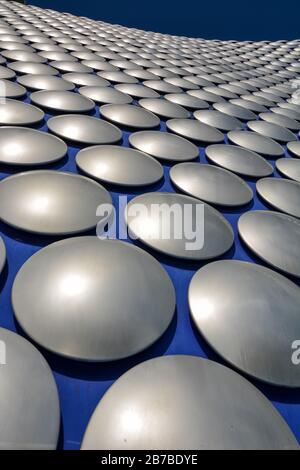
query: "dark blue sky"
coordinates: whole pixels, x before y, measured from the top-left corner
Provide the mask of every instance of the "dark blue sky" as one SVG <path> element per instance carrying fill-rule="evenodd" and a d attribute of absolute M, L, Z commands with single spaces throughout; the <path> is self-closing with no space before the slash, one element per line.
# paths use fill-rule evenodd
<path fill-rule="evenodd" d="M 257 40 L 268 39 L 272 40 L 300 38 L 300 0 L 252 0 L 248 1 L 234 0 L 172 0 L 87 0 L 28 0 L 27 3 L 37 5 L 44 8 L 52 8 L 59 11 L 66 11 L 78 15 L 139 28 L 149 30 L 181 35 L 207 38 L 234 39 L 244 40 L 248 39 Z"/>

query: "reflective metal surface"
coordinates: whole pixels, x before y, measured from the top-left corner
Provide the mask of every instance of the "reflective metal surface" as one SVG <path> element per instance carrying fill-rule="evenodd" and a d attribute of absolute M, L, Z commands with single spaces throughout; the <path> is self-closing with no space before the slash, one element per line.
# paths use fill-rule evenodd
<path fill-rule="evenodd" d="M 164 98 L 167 100 L 182 106 L 187 109 L 194 110 L 204 109 L 208 109 L 209 105 L 204 101 L 198 98 L 189 95 L 185 93 L 180 93 L 174 94 L 166 94 Z"/>
<path fill-rule="evenodd" d="M 70 72 L 62 75 L 63 79 L 76 85 L 81 87 L 86 86 L 105 87 L 109 86 L 109 82 L 106 80 L 96 75 L 91 74 Z"/>
<path fill-rule="evenodd" d="M 15 100 L 10 99 L 6 99 L 4 103 L 0 102 L 0 125 L 32 125 L 38 123 L 43 120 L 44 116 L 44 112 L 38 108 L 29 104 L 25 103 Z"/>
<path fill-rule="evenodd" d="M 138 239 L 146 245 L 162 253 L 178 258 L 194 260 L 201 260 L 215 258 L 221 255 L 230 249 L 234 240 L 233 231 L 230 224 L 226 220 L 216 209 L 192 197 L 177 194 L 156 192 L 143 194 L 132 199 L 127 206 L 126 216 L 130 237 Z M 171 211 L 175 211 L 174 220 L 170 216 Z M 196 230 L 192 227 L 196 219 L 197 226 Z M 153 206 L 162 210 L 154 210 Z"/>
<path fill-rule="evenodd" d="M 256 210 L 257 211 L 247 212 L 240 217 L 238 223 L 238 230 L 242 239 L 248 247 L 252 251 L 260 258 L 274 267 L 288 274 L 300 277 L 300 254 L 299 250 L 300 236 L 300 221 L 297 219 L 288 215 L 270 211 Z"/>
<path fill-rule="evenodd" d="M 167 129 L 181 136 L 194 141 L 198 142 L 198 144 L 203 145 L 224 142 L 224 135 L 217 129 L 207 124 L 201 123 L 196 120 L 186 119 L 172 119 L 167 121 L 166 125 Z"/>
<path fill-rule="evenodd" d="M 170 171 L 170 178 L 174 185 L 182 191 L 205 202 L 215 205 L 219 205 L 231 207 L 248 204 L 253 198 L 253 193 L 251 189 L 241 178 L 226 170 L 212 165 L 193 163 L 188 162 L 179 164 L 172 167 Z"/>
<path fill-rule="evenodd" d="M 291 142 L 287 143 L 287 148 L 291 155 L 296 156 L 294 157 L 300 158 L 300 143 L 299 141 L 295 142 L 297 141 L 293 142 Z"/>
<path fill-rule="evenodd" d="M 136 129 L 150 129 L 159 126 L 160 122 L 159 118 L 151 112 L 130 104 L 108 104 L 100 107 L 100 113 L 102 117 L 118 125 L 124 126 Z"/>
<path fill-rule="evenodd" d="M 276 167 L 279 172 L 284 176 L 293 180 L 300 182 L 300 160 L 293 158 L 281 158 L 276 161 Z"/>
<path fill-rule="evenodd" d="M 284 150 L 282 146 L 270 138 L 258 134 L 254 132 L 246 131 L 230 131 L 228 134 L 229 141 L 235 144 L 257 153 L 267 158 L 276 158 L 284 155 Z"/>
<path fill-rule="evenodd" d="M 297 448 L 296 440 L 285 422 L 264 395 L 240 375 L 230 369 L 209 360 L 192 356 L 177 355 L 157 358 L 141 363 L 124 374 L 117 381 L 106 393 L 94 411 L 86 430 L 81 449 L 86 450 L 133 450 L 152 449 L 156 450 L 205 449 L 282 449 Z"/>
<path fill-rule="evenodd" d="M 268 204 L 280 211 L 286 213 L 295 217 L 300 217 L 300 184 L 295 181 L 290 181 L 285 179 L 279 178 L 265 178 L 260 180 L 256 184 L 256 188 L 258 193 L 263 199 Z"/>
<path fill-rule="evenodd" d="M 2 271 L 6 261 L 6 250 L 4 242 L 2 238 L 0 236 L 0 275 Z"/>
<path fill-rule="evenodd" d="M 262 157 L 256 153 L 240 147 L 231 145 L 219 144 L 221 145 L 211 145 L 206 148 L 205 152 L 208 159 L 218 165 L 240 175 L 255 178 L 270 176 L 273 172 L 273 167 Z"/>
<path fill-rule="evenodd" d="M 45 170 L 40 170 L 15 174 L 0 181 L 0 219 L 6 223 L 16 228 L 35 233 L 52 235 L 67 234 L 82 232 L 95 227 L 101 218 L 96 215 L 97 208 L 101 203 L 111 207 L 108 214 L 102 221 L 108 218 L 112 209 L 110 195 L 101 185 L 88 178 L 70 173 Z"/>
<path fill-rule="evenodd" d="M 268 137 L 277 141 L 281 143 L 285 144 L 290 141 L 297 140 L 297 137 L 289 130 L 283 127 L 276 124 L 264 121 L 251 121 L 247 123 L 249 129 L 263 136 Z"/>
<path fill-rule="evenodd" d="M 12 82 L 8 80 L 1 80 L 0 94 L 0 98 L 22 98 L 26 93 L 26 88 L 16 83 Z"/>
<path fill-rule="evenodd" d="M 183 107 L 178 104 L 169 101 L 164 99 L 154 98 L 155 99 L 146 98 L 139 100 L 139 105 L 144 108 L 150 111 L 163 119 L 178 118 L 189 118 L 189 112 Z"/>
<path fill-rule="evenodd" d="M 186 161 L 196 159 L 199 153 L 198 148 L 192 143 L 181 137 L 174 135 L 157 131 L 142 131 L 133 133 L 129 137 L 129 142 L 131 146 L 156 158 L 169 161 Z"/>
<path fill-rule="evenodd" d="M 85 86 L 78 89 L 79 93 L 91 99 L 97 103 L 104 104 L 119 104 L 117 105 L 126 104 L 130 104 L 133 100 L 132 96 L 127 95 L 120 91 L 110 87 L 98 86 Z"/>
<path fill-rule="evenodd" d="M 73 93 L 72 91 L 59 91 L 55 90 L 47 91 L 41 90 L 43 91 L 38 91 L 31 94 L 30 98 L 33 103 L 43 108 L 56 111 L 67 112 L 79 112 L 89 112 L 95 108 L 95 103 L 91 100 L 77 93 Z"/>
<path fill-rule="evenodd" d="M 194 112 L 194 117 L 199 121 L 203 123 L 214 127 L 222 131 L 227 132 L 231 130 L 240 129 L 243 127 L 243 123 L 233 116 L 229 116 L 225 114 L 218 111 L 208 110 L 209 111 L 198 110 Z"/>
<path fill-rule="evenodd" d="M 90 116 L 70 114 L 69 115 L 59 116 L 51 118 L 48 120 L 47 124 L 50 131 L 62 138 L 83 144 L 104 144 L 115 143 L 121 140 L 122 136 L 122 132 L 114 125 Z"/>
<path fill-rule="evenodd" d="M 18 62 L 12 62 L 8 64 L 8 67 L 14 71 L 21 74 L 44 75 L 57 75 L 59 74 L 58 70 L 57 70 L 49 65 L 31 62 L 20 62 L 16 61 Z"/>
<path fill-rule="evenodd" d="M 213 104 L 213 108 L 218 111 L 228 115 L 236 118 L 242 121 L 247 121 L 252 119 L 256 119 L 256 114 L 253 112 L 247 109 L 245 109 L 241 107 L 228 102 L 216 103 Z"/>
<path fill-rule="evenodd" d="M 286 278 L 276 272 L 256 264 L 240 261 L 224 260 L 212 263 L 202 268 L 194 275 L 189 288 L 189 304 L 193 321 L 199 331 L 214 350 L 235 367 L 256 378 L 272 384 L 287 387 L 299 387 L 300 381 L 300 369 L 296 367 L 291 360 L 291 346 L 300 333 L 300 320 L 299 316 L 300 302 L 300 288 Z"/>
<path fill-rule="evenodd" d="M 133 149 L 109 145 L 102 145 L 81 150 L 76 156 L 76 163 L 81 170 L 88 175 L 98 180 L 109 183 L 125 186 L 142 186 L 152 184 L 160 180 L 163 176 L 163 168 L 159 162 L 145 153 Z"/>
<path fill-rule="evenodd" d="M 70 91 L 75 88 L 75 85 L 61 78 L 56 76 L 46 75 L 32 75 L 29 74 L 18 77 L 17 82 L 29 89 L 36 90 L 49 90 Z"/>
<path fill-rule="evenodd" d="M 299 131 L 300 129 L 300 123 L 294 119 L 293 119 L 289 117 L 272 112 L 270 113 L 262 113 L 258 116 L 262 119 L 268 122 L 273 123 L 291 130 L 292 131 Z"/>
<path fill-rule="evenodd" d="M 0 164 L 17 165 L 42 165 L 54 162 L 64 157 L 68 151 L 66 144 L 60 139 L 49 134 L 25 127 L 2 126 L 0 129 L 0 140 L 1 144 L 0 149 Z"/>
<path fill-rule="evenodd" d="M 91 361 L 107 361 L 124 358 L 139 352 L 149 346 L 162 335 L 171 322 L 175 307 L 175 292 L 169 276 L 154 258 L 142 250 L 127 243 L 114 240 L 100 240 L 96 237 L 79 237 L 60 241 L 46 247 L 31 257 L 23 266 L 17 275 L 12 289 L 12 301 L 15 314 L 19 322 L 28 335 L 44 347 L 56 353 L 69 358 Z M 36 285 L 36 296 L 30 292 L 29 285 Z"/>
<path fill-rule="evenodd" d="M 56 450 L 60 423 L 59 399 L 55 382 L 49 366 L 38 350 L 30 343 L 22 337 L 4 328 L 0 328 L 0 337 L 1 345 L 5 344 L 7 363 L 1 365 L 0 374 L 1 378 L 0 399 L 0 450 Z"/>

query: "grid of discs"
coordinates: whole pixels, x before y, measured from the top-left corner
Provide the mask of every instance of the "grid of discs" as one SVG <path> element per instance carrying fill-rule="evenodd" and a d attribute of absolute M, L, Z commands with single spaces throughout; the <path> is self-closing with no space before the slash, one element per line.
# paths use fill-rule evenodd
<path fill-rule="evenodd" d="M 295 448 L 300 437 L 300 402 L 284 397 L 280 413 L 256 386 L 272 385 L 268 396 L 274 401 L 282 389 L 300 388 L 300 284 L 300 103 L 297 91 L 300 81 L 300 41 L 225 41 L 182 37 L 150 32 L 0 0 L 0 353 L 1 372 L 8 386 L 0 391 L 0 449 L 56 448 L 60 428 L 59 397 L 66 435 L 63 446 L 87 449 L 144 449 L 151 444 L 153 449 L 246 448 Z M 117 230 L 112 239 L 103 239 L 107 229 L 120 219 L 126 207 L 125 238 Z M 183 216 L 181 238 L 176 232 L 169 214 L 175 206 Z M 151 211 L 152 206 L 164 207 L 164 213 Z M 81 394 L 73 394 L 78 378 Z M 52 373 L 57 370 L 58 393 Z M 43 394 L 44 402 L 30 398 Z"/>

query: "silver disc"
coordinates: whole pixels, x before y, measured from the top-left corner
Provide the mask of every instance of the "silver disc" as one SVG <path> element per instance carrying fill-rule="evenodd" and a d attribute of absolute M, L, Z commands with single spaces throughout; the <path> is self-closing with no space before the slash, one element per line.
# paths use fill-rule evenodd
<path fill-rule="evenodd" d="M 230 142 L 237 145 L 253 151 L 258 153 L 267 158 L 276 158 L 280 157 L 284 155 L 284 150 L 282 146 L 270 138 L 261 135 L 254 132 L 246 131 L 230 131 L 228 134 L 228 138 Z"/>
<path fill-rule="evenodd" d="M 198 149 L 194 144 L 183 138 L 172 134 L 155 131 L 142 131 L 133 133 L 129 137 L 129 142 L 131 146 L 156 158 L 168 161 L 186 161 L 196 159 L 199 153 Z"/>
<path fill-rule="evenodd" d="M 293 350 L 291 346 L 296 338 L 300 338 L 300 288 L 295 284 L 276 272 L 256 264 L 240 261 L 224 260 L 211 263 L 202 268 L 194 275 L 189 288 L 189 304 L 193 320 L 197 328 L 212 348 L 216 351 L 227 361 L 242 371 L 256 378 L 274 385 L 289 387 L 300 387 L 300 368 L 295 366 L 291 359 Z"/>
<path fill-rule="evenodd" d="M 158 161 L 146 154 L 137 150 L 118 146 L 106 145 L 96 146 L 83 149 L 76 155 L 76 163 L 81 170 L 88 175 L 100 181 L 125 186 L 142 186 L 152 184 L 160 180 L 163 176 L 163 169 L 161 165 Z"/>
<path fill-rule="evenodd" d="M 97 103 L 104 104 L 119 104 L 117 105 L 125 104 L 129 104 L 133 101 L 132 97 L 116 89 L 111 87 L 97 86 L 84 86 L 78 89 L 79 93 L 91 99 Z"/>
<path fill-rule="evenodd" d="M 129 104 L 107 104 L 100 107 L 100 114 L 106 119 L 115 124 L 136 129 L 150 129 L 159 126 L 160 122 L 159 118 L 155 114 L 140 107 Z"/>
<path fill-rule="evenodd" d="M 21 98 L 26 94 L 27 90 L 21 85 L 8 80 L 3 80 L 2 78 L 1 82 L 0 93 L 0 98 Z"/>
<path fill-rule="evenodd" d="M 248 128 L 253 131 L 261 135 L 279 142 L 285 144 L 291 141 L 296 141 L 297 139 L 296 135 L 289 130 L 283 127 L 273 123 L 265 121 L 259 121 L 251 121 L 247 123 Z"/>
<path fill-rule="evenodd" d="M 96 75 L 91 74 L 70 72 L 63 75 L 62 76 L 63 79 L 74 84 L 74 85 L 82 87 L 85 86 L 105 87 L 109 87 L 109 82 L 106 80 Z"/>
<path fill-rule="evenodd" d="M 209 160 L 218 165 L 240 175 L 252 177 L 254 178 L 270 176 L 273 172 L 273 167 L 262 157 L 256 153 L 246 149 L 236 146 L 225 144 L 209 145 L 205 150 L 206 155 Z"/>
<path fill-rule="evenodd" d="M 198 110 L 194 112 L 194 117 L 199 121 L 205 124 L 216 128 L 224 132 L 229 132 L 227 131 L 238 129 L 242 129 L 244 124 L 236 118 L 214 110 Z"/>
<path fill-rule="evenodd" d="M 171 119 L 166 122 L 167 129 L 183 137 L 197 142 L 204 145 L 209 144 L 219 143 L 224 141 L 224 135 L 217 129 L 209 125 L 205 124 L 193 119 Z"/>
<path fill-rule="evenodd" d="M 39 251 L 26 262 L 17 275 L 12 289 L 12 303 L 15 314 L 24 331 L 38 343 L 55 353 L 70 358 L 89 361 L 109 361 L 123 358 L 137 353 L 151 345 L 162 335 L 171 322 L 175 308 L 175 291 L 169 276 L 157 261 L 147 253 L 131 244 L 114 240 L 100 240 L 96 237 L 76 237 L 54 243 Z M 35 285 L 35 296 L 28 286 Z"/>
<path fill-rule="evenodd" d="M 139 99 L 139 105 L 149 111 L 153 113 L 163 119 L 182 118 L 188 118 L 190 114 L 186 109 L 178 104 L 169 101 L 164 99 L 154 98 Z"/>
<path fill-rule="evenodd" d="M 182 191 L 205 202 L 215 205 L 219 205 L 231 207 L 248 204 L 253 198 L 253 193 L 250 187 L 239 177 L 229 171 L 212 165 L 188 162 L 186 163 L 181 163 L 172 167 L 170 171 L 170 178 L 174 185 Z"/>
<path fill-rule="evenodd" d="M 213 361 L 193 356 L 176 355 L 151 359 L 136 366 L 121 376 L 106 393 L 96 408 L 87 427 L 82 444 L 82 450 L 143 450 L 226 449 L 298 449 L 297 441 L 284 420 L 263 394 L 249 382 L 232 370 Z"/>
<path fill-rule="evenodd" d="M 75 85 L 61 78 L 56 76 L 46 75 L 31 75 L 29 74 L 25 75 L 19 76 L 17 82 L 29 89 L 38 90 L 49 90 L 70 91 L 75 88 Z"/>
<path fill-rule="evenodd" d="M 22 337 L 4 328 L 0 328 L 0 343 L 5 345 L 6 364 L 1 364 L 0 371 L 1 382 L 0 393 L 0 450 L 56 450 L 60 421 L 59 399 L 55 382 L 49 366 L 38 350 L 30 343 Z"/>
<path fill-rule="evenodd" d="M 296 181 L 300 182 L 300 160 L 299 160 L 295 158 L 281 158 L 276 161 L 276 167 L 279 172 L 286 177 Z"/>
<path fill-rule="evenodd" d="M 287 148 L 290 153 L 294 156 L 298 158 L 300 158 L 300 142 L 298 141 L 293 141 L 288 143 L 287 144 Z"/>
<path fill-rule="evenodd" d="M 50 110 L 73 113 L 88 112 L 95 108 L 95 103 L 91 100 L 77 93 L 70 91 L 48 90 L 43 90 L 41 91 L 37 91 L 31 94 L 30 98 L 33 103 L 43 108 Z"/>
<path fill-rule="evenodd" d="M 249 248 L 260 258 L 274 267 L 288 274 L 300 277 L 300 253 L 299 249 L 300 239 L 300 221 L 294 217 L 276 212 L 259 210 L 248 212 L 244 214 L 239 218 L 238 225 L 238 230 L 242 239 Z"/>
<path fill-rule="evenodd" d="M 0 125 L 33 125 L 38 123 L 43 120 L 44 116 L 44 112 L 38 108 L 32 105 L 15 100 L 10 99 L 6 99 L 4 103 L 0 103 Z"/>
<path fill-rule="evenodd" d="M 216 258 L 230 249 L 234 241 L 233 230 L 225 218 L 214 208 L 192 197 L 171 193 L 160 193 L 156 192 L 143 194 L 132 199 L 127 206 L 126 213 L 126 219 L 129 229 L 130 238 L 138 239 L 148 246 L 162 253 L 178 258 L 194 260 L 200 260 Z"/>
<path fill-rule="evenodd" d="M 91 144 L 91 145 L 116 143 L 122 139 L 122 132 L 115 126 L 103 120 L 89 116 L 72 114 L 61 116 L 57 116 L 49 119 L 47 123 L 49 130 L 60 137 L 68 140 L 82 144 Z"/>
<path fill-rule="evenodd" d="M 0 163 L 12 165 L 41 165 L 51 163 L 64 157 L 68 151 L 66 144 L 60 139 L 47 133 L 25 127 L 1 126 L 0 129 L 0 139 L 1 143 L 0 150 Z"/>
<path fill-rule="evenodd" d="M 6 248 L 3 240 L 0 236 L 0 275 L 4 267 L 6 260 Z"/>
<path fill-rule="evenodd" d="M 46 170 L 40 170 L 15 174 L 0 181 L 0 219 L 13 227 L 35 233 L 53 235 L 79 233 L 95 227 L 101 219 L 96 214 L 99 205 L 106 205 L 108 212 L 106 219 L 111 215 L 112 207 L 110 195 L 101 185 L 88 178 L 70 173 Z"/>
<path fill-rule="evenodd" d="M 256 184 L 256 188 L 259 195 L 269 204 L 273 207 L 280 211 L 296 217 L 300 218 L 300 183 L 280 178 L 265 178 L 259 180 Z"/>

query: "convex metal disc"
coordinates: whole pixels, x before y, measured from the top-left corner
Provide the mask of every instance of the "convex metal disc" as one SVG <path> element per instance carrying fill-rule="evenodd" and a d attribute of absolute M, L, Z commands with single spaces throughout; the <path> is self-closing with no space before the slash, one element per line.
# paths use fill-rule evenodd
<path fill-rule="evenodd" d="M 266 202 L 279 211 L 284 212 L 295 217 L 300 217 L 300 183 L 281 178 L 265 178 L 259 180 L 256 184 L 256 188 L 258 193 Z"/>
<path fill-rule="evenodd" d="M 252 251 L 260 258 L 274 267 L 288 274 L 300 277 L 300 253 L 299 249 L 300 239 L 300 221 L 296 218 L 276 212 L 260 210 L 248 212 L 244 214 L 239 218 L 238 225 L 238 230 L 242 239 L 249 248 Z"/>
<path fill-rule="evenodd" d="M 126 213 L 126 219 L 129 229 L 130 237 L 141 241 L 146 245 L 162 253 L 182 259 L 200 260 L 216 258 L 230 249 L 234 240 L 233 230 L 225 218 L 214 208 L 192 197 L 171 193 L 160 193 L 156 192 L 143 194 L 132 199 L 127 206 Z"/>
<path fill-rule="evenodd" d="M 2 271 L 6 261 L 6 248 L 3 240 L 0 236 L 0 275 Z"/>
<path fill-rule="evenodd" d="M 200 99 L 187 94 L 188 93 L 172 93 L 174 94 L 169 94 L 165 95 L 165 99 L 179 105 L 187 109 L 196 110 L 204 109 L 208 109 L 209 107 L 208 103 Z"/>
<path fill-rule="evenodd" d="M 169 101 L 164 99 L 154 98 L 139 99 L 139 105 L 149 111 L 153 113 L 163 119 L 180 118 L 188 118 L 190 114 L 186 109 L 178 104 Z"/>
<path fill-rule="evenodd" d="M 70 72 L 63 75 L 62 76 L 63 79 L 76 85 L 81 87 L 86 86 L 108 87 L 110 83 L 106 80 L 96 75 L 83 73 Z"/>
<path fill-rule="evenodd" d="M 25 95 L 27 90 L 21 85 L 8 80 L 3 80 L 2 78 L 1 82 L 0 93 L 0 98 L 21 98 Z"/>
<path fill-rule="evenodd" d="M 293 158 L 281 158 L 276 161 L 276 167 L 279 172 L 286 177 L 296 181 L 300 182 L 300 160 Z"/>
<path fill-rule="evenodd" d="M 29 89 L 38 90 L 49 90 L 70 91 L 75 88 L 75 85 L 59 77 L 50 75 L 31 75 L 29 74 L 18 77 L 17 82 Z"/>
<path fill-rule="evenodd" d="M 196 159 L 199 153 L 198 148 L 192 143 L 182 137 L 164 132 L 154 131 L 141 131 L 133 133 L 129 137 L 129 142 L 133 147 L 154 157 L 162 160 L 171 161 L 186 161 Z"/>
<path fill-rule="evenodd" d="M 216 128 L 222 131 L 226 132 L 237 129 L 242 129 L 244 124 L 236 118 L 214 110 L 198 110 L 194 112 L 194 117 L 199 121 L 203 123 Z"/>
<path fill-rule="evenodd" d="M 61 116 L 57 116 L 49 119 L 47 123 L 49 130 L 60 137 L 81 144 L 91 144 L 91 145 L 116 143 L 122 139 L 122 132 L 115 126 L 103 120 L 89 116 L 72 114 Z"/>
<path fill-rule="evenodd" d="M 130 244 L 116 240 L 101 240 L 91 237 L 77 237 L 57 242 L 46 247 L 35 254 L 25 263 L 17 275 L 12 289 L 12 301 L 15 314 L 20 324 L 30 337 L 50 351 L 69 358 L 91 361 L 109 361 L 124 358 L 139 352 L 151 345 L 162 335 L 171 322 L 175 308 L 175 292 L 170 278 L 158 262 L 146 252 Z M 35 285 L 35 294 L 28 288 Z"/>
<path fill-rule="evenodd" d="M 5 364 L 1 364 L 0 371 L 1 382 L 0 393 L 0 450 L 56 450 L 60 421 L 59 399 L 55 382 L 49 366 L 41 354 L 31 343 L 20 336 L 4 328 L 0 328 L 0 343 L 5 346 Z"/>
<path fill-rule="evenodd" d="M 159 126 L 160 122 L 159 118 L 155 114 L 140 107 L 129 104 L 107 104 L 100 107 L 100 114 L 106 119 L 118 125 L 132 128 L 137 129 L 150 129 Z"/>
<path fill-rule="evenodd" d="M 254 178 L 270 176 L 273 172 L 273 166 L 262 157 L 256 153 L 246 149 L 237 146 L 226 144 L 209 145 L 205 150 L 206 155 L 209 160 L 218 165 L 240 175 Z"/>
<path fill-rule="evenodd" d="M 293 141 L 288 143 L 287 144 L 287 148 L 290 153 L 294 156 L 298 158 L 300 158 L 300 142 L 298 141 Z"/>
<path fill-rule="evenodd" d="M 41 165 L 50 163 L 58 160 L 64 157 L 67 152 L 67 145 L 60 139 L 50 134 L 25 127 L 1 126 L 0 129 L 0 140 L 1 144 L 0 149 L 0 163 L 12 165 Z"/>
<path fill-rule="evenodd" d="M 96 146 L 83 149 L 76 155 L 76 163 L 81 170 L 88 175 L 98 180 L 109 183 L 125 186 L 142 186 L 155 183 L 163 177 L 163 169 L 161 165 L 158 161 L 146 154 L 137 150 L 118 146 L 106 145 Z"/>
<path fill-rule="evenodd" d="M 197 328 L 211 346 L 228 362 L 249 375 L 274 385 L 289 387 L 300 387 L 300 369 L 294 365 L 290 358 L 292 353 L 291 346 L 296 338 L 300 337 L 300 288 L 295 284 L 276 272 L 253 263 L 238 261 L 224 260 L 211 263 L 202 268 L 194 275 L 189 288 L 189 304 L 192 317 Z"/>
<path fill-rule="evenodd" d="M 181 163 L 172 167 L 170 171 L 170 178 L 174 185 L 182 191 L 205 202 L 215 205 L 219 205 L 232 207 L 247 204 L 253 199 L 253 193 L 250 187 L 241 178 L 227 170 L 211 165 L 188 162 L 186 163 Z"/>
<path fill-rule="evenodd" d="M 284 144 L 291 141 L 297 140 L 296 135 L 289 130 L 283 127 L 273 123 L 265 121 L 259 121 L 251 121 L 247 123 L 248 128 L 253 131 L 263 136 L 268 137 L 274 140 Z"/>
<path fill-rule="evenodd" d="M 224 141 L 224 135 L 217 129 L 209 125 L 205 124 L 193 119 L 169 119 L 166 124 L 168 130 L 188 139 L 192 140 L 204 145 L 208 144 L 219 143 Z"/>
<path fill-rule="evenodd" d="M 236 372 L 215 362 L 194 356 L 175 355 L 151 359 L 136 366 L 121 376 L 105 394 L 96 408 L 87 427 L 82 444 L 82 450 L 132 450 L 157 449 L 162 450 L 207 449 L 298 449 L 298 443 L 284 420 L 273 406 L 261 392 Z"/>
<path fill-rule="evenodd" d="M 89 112 L 95 108 L 95 103 L 91 100 L 77 93 L 70 91 L 48 90 L 44 90 L 40 91 L 37 91 L 31 94 L 30 98 L 33 103 L 43 108 L 56 111 L 67 112 L 79 112 Z"/>
<path fill-rule="evenodd" d="M 0 103 L 0 125 L 33 125 L 43 120 L 44 116 L 44 112 L 38 108 L 32 105 L 15 100 L 10 99 L 6 99 L 4 103 Z"/>
<path fill-rule="evenodd" d="M 111 215 L 112 207 L 110 195 L 101 185 L 88 178 L 71 173 L 45 170 L 40 170 L 15 174 L 0 181 L 0 219 L 13 227 L 35 233 L 52 235 L 67 234 L 82 232 L 95 227 L 102 219 L 96 215 L 98 206 L 106 204 L 108 213 L 102 221 Z"/>
<path fill-rule="evenodd" d="M 246 131 L 235 131 L 229 131 L 228 136 L 229 141 L 236 145 L 240 146 L 253 151 L 267 158 L 276 158 L 284 155 L 284 150 L 282 146 L 270 138 L 261 135 L 254 132 Z"/>
<path fill-rule="evenodd" d="M 116 89 L 111 87 L 97 86 L 84 86 L 78 89 L 80 94 L 87 97 L 91 99 L 97 103 L 104 104 L 116 104 L 120 105 L 123 104 L 129 104 L 133 101 L 132 97 Z"/>

